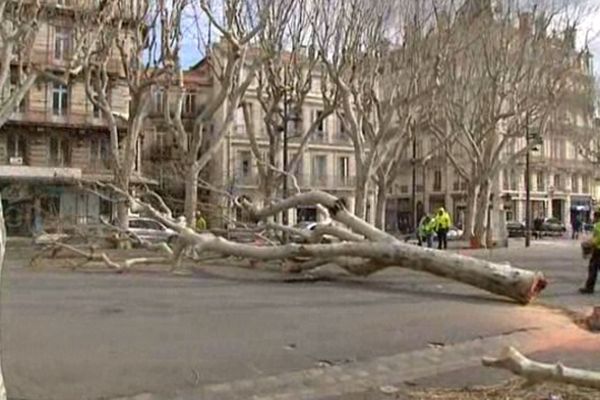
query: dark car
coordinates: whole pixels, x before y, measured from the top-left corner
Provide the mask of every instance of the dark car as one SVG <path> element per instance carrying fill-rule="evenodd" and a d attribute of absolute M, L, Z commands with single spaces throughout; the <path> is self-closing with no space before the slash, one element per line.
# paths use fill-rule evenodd
<path fill-rule="evenodd" d="M 506 228 L 508 232 L 508 236 L 511 237 L 523 237 L 525 234 L 525 226 L 522 222 L 513 220 L 514 221 L 507 221 L 506 224 Z"/>

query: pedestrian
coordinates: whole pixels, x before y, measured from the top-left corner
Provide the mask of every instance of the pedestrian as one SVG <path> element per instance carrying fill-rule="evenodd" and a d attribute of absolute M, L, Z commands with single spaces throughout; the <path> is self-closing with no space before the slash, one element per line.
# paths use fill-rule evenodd
<path fill-rule="evenodd" d="M 577 215 L 572 219 L 571 223 L 572 231 L 572 238 L 573 240 L 577 240 L 579 235 L 581 220 L 579 215 Z"/>
<path fill-rule="evenodd" d="M 440 207 L 435 218 L 435 229 L 437 233 L 438 243 L 438 249 L 447 249 L 447 234 L 450 228 L 451 224 L 451 220 L 450 216 L 443 207 Z"/>
<path fill-rule="evenodd" d="M 588 276 L 584 287 L 579 289 L 579 292 L 583 294 L 594 294 L 595 286 L 597 279 L 598 271 L 600 268 L 600 210 L 594 211 L 593 220 L 593 230 L 592 228 L 593 235 L 589 242 L 583 243 L 582 246 L 591 246 L 591 256 L 588 268 Z"/>
<path fill-rule="evenodd" d="M 207 229 L 207 225 L 206 221 L 203 217 L 200 211 L 199 210 L 196 214 L 196 231 L 201 232 Z"/>

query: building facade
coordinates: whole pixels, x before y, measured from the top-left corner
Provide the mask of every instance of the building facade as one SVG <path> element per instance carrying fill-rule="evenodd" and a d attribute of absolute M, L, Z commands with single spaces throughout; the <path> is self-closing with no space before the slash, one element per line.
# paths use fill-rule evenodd
<path fill-rule="evenodd" d="M 110 139 L 109 132 L 99 110 L 87 99 L 84 82 L 75 80 L 69 85 L 48 81 L 38 81 L 29 91 L 5 124 L 0 129 L 0 187 L 8 235 L 29 235 L 41 232 L 62 232 L 72 230 L 76 225 L 96 223 L 101 215 L 110 217 L 112 213 L 112 202 L 109 194 L 93 193 L 82 188 L 82 184 L 100 181 L 112 181 L 110 166 Z M 49 19 L 40 21 L 39 31 L 33 43 L 32 62 L 45 67 L 59 74 L 65 69 L 71 56 L 73 40 L 72 14 L 68 4 L 56 3 L 56 10 Z M 111 65 L 116 80 L 111 93 L 112 108 L 126 114 L 128 109 L 128 95 L 126 87 L 118 84 L 120 66 L 116 59 Z"/>
<path fill-rule="evenodd" d="M 292 173 L 301 191 L 319 189 L 347 199 L 352 208 L 355 178 L 354 148 L 349 136 L 343 131 L 343 126 L 334 113 L 323 120 L 314 131 L 302 153 L 298 165 Z M 230 129 L 226 133 L 221 147 L 201 174 L 201 178 L 209 182 L 215 188 L 235 196 L 245 196 L 260 203 L 265 199 L 261 190 L 262 177 L 257 167 L 260 161 L 252 150 L 242 107 L 234 111 L 234 119 Z M 158 181 L 161 188 L 182 200 L 183 178 L 177 171 L 177 145 L 165 127 L 161 125 L 161 116 L 164 105 L 164 95 L 158 92 L 155 97 L 155 120 L 145 133 L 144 142 L 145 173 Z M 313 76 L 311 89 L 305 99 L 300 113 L 289 122 L 287 131 L 288 159 L 292 160 L 300 148 L 301 135 L 321 114 L 324 108 L 319 85 L 319 76 Z M 202 62 L 185 73 L 185 90 L 184 111 L 187 122 L 202 109 L 218 85 Z M 230 220 L 243 220 L 244 216 L 229 203 L 225 196 L 216 192 L 200 188 L 199 193 L 200 208 L 205 210 L 212 225 L 224 225 Z M 257 81 L 249 86 L 242 101 L 249 108 L 259 150 L 262 160 L 267 160 L 272 152 L 264 121 L 264 112 L 257 97 Z M 318 217 L 316 207 L 301 207 L 288 213 L 288 223 L 293 224 L 304 221 L 315 221 Z M 222 106 L 212 121 L 211 132 L 219 131 L 227 118 L 227 111 Z M 282 129 L 275 156 L 278 160 L 278 167 L 282 168 L 284 133 Z M 289 179 L 289 194 L 293 194 L 296 190 L 293 180 Z M 207 132 L 204 150 L 210 145 L 211 134 Z M 373 210 L 371 196 L 367 213 L 372 216 Z M 280 184 L 275 194 L 280 199 L 283 195 Z"/>

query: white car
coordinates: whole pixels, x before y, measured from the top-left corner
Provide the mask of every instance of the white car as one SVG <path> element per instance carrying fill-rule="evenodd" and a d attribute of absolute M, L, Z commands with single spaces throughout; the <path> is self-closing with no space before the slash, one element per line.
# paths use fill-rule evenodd
<path fill-rule="evenodd" d="M 130 217 L 129 222 L 129 232 L 143 240 L 153 243 L 165 242 L 170 243 L 177 237 L 177 232 L 167 227 L 158 221 L 150 218 Z"/>
<path fill-rule="evenodd" d="M 305 221 L 298 223 L 293 228 L 305 231 L 309 233 L 315 230 L 319 223 L 312 221 Z M 336 241 L 335 237 L 328 235 L 323 235 L 322 243 L 330 243 Z M 292 235 L 291 239 L 293 242 L 302 243 L 306 241 L 298 235 Z"/>

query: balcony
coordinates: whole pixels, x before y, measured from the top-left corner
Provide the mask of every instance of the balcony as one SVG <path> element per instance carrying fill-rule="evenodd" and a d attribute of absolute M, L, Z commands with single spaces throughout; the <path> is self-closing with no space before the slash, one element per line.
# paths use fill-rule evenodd
<path fill-rule="evenodd" d="M 4 165 L 0 165 L 0 178 L 15 180 L 34 180 L 57 181 L 68 182 L 80 180 L 82 176 L 81 169 L 77 168 L 53 167 L 38 167 L 26 166 Z"/>
<path fill-rule="evenodd" d="M 66 111 L 64 115 L 55 115 L 51 109 L 44 111 L 25 109 L 25 112 L 16 112 L 12 114 L 8 121 L 12 122 L 35 125 L 42 125 L 63 126 L 84 128 L 95 127 L 101 128 L 107 126 L 103 119 L 94 117 L 92 111 L 87 112 L 77 111 Z M 118 119 L 119 128 L 125 128 L 126 124 Z"/>

